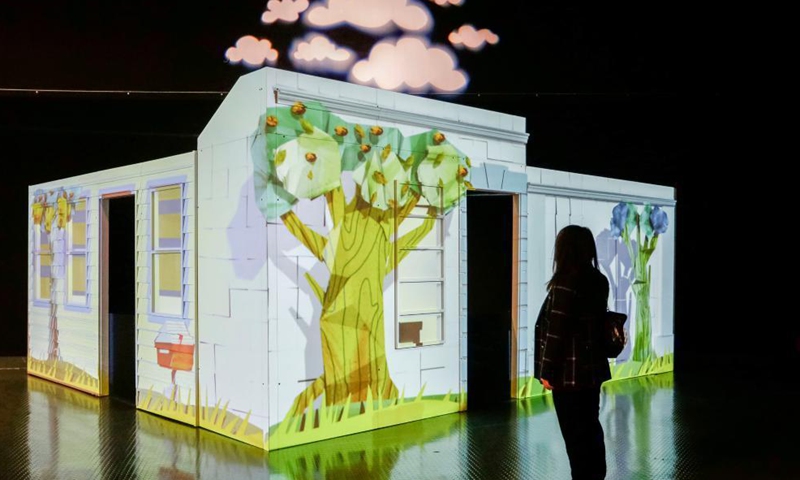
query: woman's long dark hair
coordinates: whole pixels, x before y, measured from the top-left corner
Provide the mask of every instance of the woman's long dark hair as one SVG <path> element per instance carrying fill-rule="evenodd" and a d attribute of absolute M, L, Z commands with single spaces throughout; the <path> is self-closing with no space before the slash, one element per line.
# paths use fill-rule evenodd
<path fill-rule="evenodd" d="M 548 290 L 563 279 L 580 273 L 589 268 L 599 269 L 598 259 L 595 241 L 591 230 L 585 227 L 577 225 L 568 225 L 559 232 L 556 238 L 553 262 L 553 275 L 547 284 Z"/>

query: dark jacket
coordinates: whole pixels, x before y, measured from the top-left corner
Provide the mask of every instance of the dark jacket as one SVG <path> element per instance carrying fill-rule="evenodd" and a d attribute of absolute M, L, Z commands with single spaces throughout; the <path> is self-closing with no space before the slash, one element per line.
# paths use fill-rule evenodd
<path fill-rule="evenodd" d="M 544 378 L 557 390 L 574 390 L 598 386 L 610 378 L 609 364 L 600 347 L 603 317 L 608 305 L 609 284 L 607 279 L 598 269 L 590 268 L 579 274 L 561 280 L 550 288 L 539 314 L 535 328 L 534 377 L 540 380 Z"/>

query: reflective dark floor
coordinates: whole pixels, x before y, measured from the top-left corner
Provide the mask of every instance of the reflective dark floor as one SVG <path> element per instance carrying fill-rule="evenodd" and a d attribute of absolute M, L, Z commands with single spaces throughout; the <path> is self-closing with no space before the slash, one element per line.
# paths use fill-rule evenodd
<path fill-rule="evenodd" d="M 26 375 L 24 359 L 0 357 L 0 478 L 7 479 L 363 479 L 570 479 L 569 469 L 552 404 L 545 398 L 509 402 L 497 406 L 268 453 L 233 440 L 154 416 L 111 398 L 97 398 Z M 800 479 L 799 389 L 778 385 L 754 387 L 743 381 L 724 387 L 703 380 L 703 375 L 680 375 L 672 373 L 606 384 L 602 397 L 601 419 L 606 432 L 608 479 Z"/>

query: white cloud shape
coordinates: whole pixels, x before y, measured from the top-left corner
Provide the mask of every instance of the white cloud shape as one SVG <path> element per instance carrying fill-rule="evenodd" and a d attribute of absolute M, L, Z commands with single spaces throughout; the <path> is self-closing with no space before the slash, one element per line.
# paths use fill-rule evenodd
<path fill-rule="evenodd" d="M 289 57 L 295 67 L 307 71 L 317 72 L 321 71 L 346 72 L 355 60 L 355 54 L 349 49 L 338 46 L 327 37 L 321 34 L 312 34 L 301 40 L 296 40 L 291 47 Z"/>
<path fill-rule="evenodd" d="M 437 5 L 446 7 L 450 5 L 455 5 L 457 6 L 463 4 L 463 0 L 429 0 L 431 1 L 437 4 Z"/>
<path fill-rule="evenodd" d="M 415 0 L 327 0 L 326 5 L 321 2 L 317 3 L 310 7 L 304 16 L 304 21 L 313 27 L 322 28 L 330 28 L 343 24 L 348 24 L 360 30 L 375 34 L 385 33 L 397 28 L 408 32 L 423 33 L 429 32 L 433 25 L 433 19 L 427 7 Z"/>
<path fill-rule="evenodd" d="M 261 66 L 265 64 L 276 64 L 278 57 L 278 51 L 272 47 L 271 41 L 264 39 L 259 39 L 250 35 L 241 37 L 237 42 L 235 46 L 231 47 L 226 50 L 225 57 L 232 63 L 238 63 L 243 61 L 252 66 Z"/>
<path fill-rule="evenodd" d="M 351 80 L 361 84 L 374 85 L 389 90 L 402 90 L 406 89 L 417 92 L 432 90 L 443 92 L 455 92 L 463 90 L 467 86 L 468 78 L 465 72 L 457 68 L 455 55 L 447 48 L 442 46 L 429 46 L 427 42 L 418 37 L 408 36 L 399 39 L 395 44 L 392 40 L 381 41 L 373 47 L 367 59 L 356 62 L 351 71 Z"/>
<path fill-rule="evenodd" d="M 261 21 L 266 24 L 271 24 L 279 20 L 285 22 L 292 23 L 298 20 L 301 13 L 308 9 L 309 5 L 309 0 L 269 0 L 266 11 L 261 15 Z"/>
<path fill-rule="evenodd" d="M 453 45 L 460 48 L 464 46 L 472 50 L 481 50 L 487 43 L 493 45 L 499 43 L 499 37 L 488 29 L 484 29 L 476 30 L 472 25 L 466 24 L 455 30 L 449 34 L 448 39 Z"/>

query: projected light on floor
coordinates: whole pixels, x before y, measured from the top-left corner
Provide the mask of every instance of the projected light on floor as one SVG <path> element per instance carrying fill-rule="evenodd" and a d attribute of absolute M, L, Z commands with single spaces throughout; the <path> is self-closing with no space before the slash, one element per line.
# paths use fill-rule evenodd
<path fill-rule="evenodd" d="M 250 68 L 278 64 L 278 48 L 285 49 L 286 58 L 297 71 L 339 77 L 351 82 L 397 91 L 415 93 L 462 93 L 469 85 L 469 74 L 459 67 L 458 51 L 463 55 L 474 55 L 499 42 L 499 36 L 488 28 L 477 28 L 469 23 L 448 32 L 436 32 L 434 17 L 453 15 L 453 7 L 462 7 L 465 0 L 270 0 L 261 14 L 261 23 L 270 28 L 270 38 L 277 42 L 249 35 L 239 39 L 235 47 L 229 48 L 225 55 L 228 62 Z M 307 30 L 298 35 L 298 27 Z M 354 30 L 356 34 L 348 34 L 346 30 Z M 282 32 L 286 38 L 278 38 Z"/>

